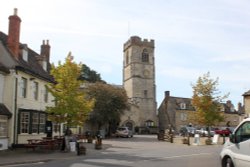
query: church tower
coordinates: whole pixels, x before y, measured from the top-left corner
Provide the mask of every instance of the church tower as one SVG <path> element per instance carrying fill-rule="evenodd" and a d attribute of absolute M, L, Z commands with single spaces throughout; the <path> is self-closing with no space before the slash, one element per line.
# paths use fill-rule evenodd
<path fill-rule="evenodd" d="M 154 40 L 149 41 L 145 39 L 143 40 L 137 36 L 133 36 L 124 44 L 123 53 L 123 86 L 127 93 L 129 100 L 130 105 L 130 109 L 125 112 L 121 119 L 121 124 L 129 127 L 133 130 L 139 133 L 150 127 L 158 126 L 158 120 L 156 114 L 156 97 L 155 74 L 154 51 Z"/>

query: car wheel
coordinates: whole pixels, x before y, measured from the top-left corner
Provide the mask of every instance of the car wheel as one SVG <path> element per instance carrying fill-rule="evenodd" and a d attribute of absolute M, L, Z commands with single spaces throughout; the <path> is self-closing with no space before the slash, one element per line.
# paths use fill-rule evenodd
<path fill-rule="evenodd" d="M 223 163 L 223 167 L 234 167 L 234 165 L 231 159 L 232 158 L 227 157 L 224 161 Z"/>

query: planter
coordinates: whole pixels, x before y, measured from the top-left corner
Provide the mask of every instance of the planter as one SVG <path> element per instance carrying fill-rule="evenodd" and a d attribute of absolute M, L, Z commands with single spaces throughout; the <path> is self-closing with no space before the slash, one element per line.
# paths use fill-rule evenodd
<path fill-rule="evenodd" d="M 89 143 L 93 143 L 93 138 L 88 138 L 87 141 Z"/>
<path fill-rule="evenodd" d="M 212 145 L 212 140 L 209 138 L 205 140 L 205 144 L 208 145 Z"/>
<path fill-rule="evenodd" d="M 98 141 L 96 141 L 95 144 L 95 149 L 100 150 L 98 149 L 102 149 L 102 143 Z"/>
<path fill-rule="evenodd" d="M 188 139 L 187 138 L 183 138 L 182 141 L 183 144 L 188 144 Z"/>

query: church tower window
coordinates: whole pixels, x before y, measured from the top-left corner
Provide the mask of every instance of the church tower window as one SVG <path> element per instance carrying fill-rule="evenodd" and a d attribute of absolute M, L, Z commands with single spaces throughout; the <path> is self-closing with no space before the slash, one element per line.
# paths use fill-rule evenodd
<path fill-rule="evenodd" d="M 126 65 L 130 64 L 129 63 L 129 55 L 127 51 L 126 56 Z"/>
<path fill-rule="evenodd" d="M 149 62 L 149 57 L 147 49 L 144 49 L 142 53 L 142 62 Z"/>

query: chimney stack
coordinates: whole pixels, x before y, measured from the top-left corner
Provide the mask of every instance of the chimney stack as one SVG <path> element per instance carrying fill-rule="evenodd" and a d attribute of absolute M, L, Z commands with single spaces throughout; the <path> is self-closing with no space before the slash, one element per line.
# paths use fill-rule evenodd
<path fill-rule="evenodd" d="M 41 46 L 41 51 L 40 55 L 45 58 L 45 59 L 49 64 L 50 60 L 50 50 L 49 39 L 48 41 L 47 39 L 45 44 L 45 40 L 43 40 L 43 44 Z"/>
<path fill-rule="evenodd" d="M 9 17 L 9 29 L 7 43 L 8 47 L 12 53 L 16 58 L 17 59 L 18 59 L 19 53 L 19 47 L 20 31 L 20 26 L 21 20 L 17 15 L 17 8 L 15 8 L 14 11 L 14 15 L 10 16 Z"/>

